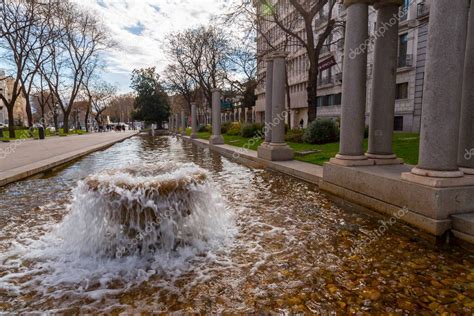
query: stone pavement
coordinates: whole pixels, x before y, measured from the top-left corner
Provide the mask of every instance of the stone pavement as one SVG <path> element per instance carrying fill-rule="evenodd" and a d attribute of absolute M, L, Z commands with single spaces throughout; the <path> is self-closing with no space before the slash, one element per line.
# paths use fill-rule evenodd
<path fill-rule="evenodd" d="M 114 144 L 137 134 L 135 131 L 121 132 L 96 133 L 84 135 L 75 135 L 64 137 L 51 137 L 44 140 L 22 140 L 12 141 L 8 143 L 0 142 L 0 187 L 5 185 L 51 169 L 95 151 L 103 149 Z"/>

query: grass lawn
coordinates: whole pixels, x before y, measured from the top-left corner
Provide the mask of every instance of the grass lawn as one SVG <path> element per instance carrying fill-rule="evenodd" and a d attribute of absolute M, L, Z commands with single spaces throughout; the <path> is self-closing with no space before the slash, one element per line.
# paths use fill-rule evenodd
<path fill-rule="evenodd" d="M 339 150 L 339 143 L 332 143 L 321 145 L 314 145 L 302 143 L 293 143 L 289 142 L 288 145 L 297 152 L 308 151 L 318 151 L 317 153 L 301 156 L 295 156 L 295 159 L 298 160 L 319 165 L 322 165 L 337 154 Z M 404 159 L 406 163 L 416 165 L 418 161 L 419 143 L 419 135 L 412 133 L 395 133 L 394 136 L 393 148 L 398 157 Z M 226 144 L 238 147 L 245 147 L 252 150 L 257 150 L 258 146 L 262 143 L 262 140 L 252 140 L 238 136 L 232 136 L 223 134 L 223 137 Z M 210 133 L 206 132 L 198 133 L 198 138 L 209 140 L 210 136 Z M 365 149 L 367 150 L 369 140 L 365 139 L 364 144 Z"/>
<path fill-rule="evenodd" d="M 4 137 L 0 139 L 0 141 L 9 141 L 23 139 L 39 139 L 39 134 L 38 129 L 34 129 L 33 134 L 31 136 L 28 130 L 17 130 L 15 131 L 16 137 L 14 138 L 10 138 L 9 135 L 9 131 L 4 129 L 3 133 Z M 77 135 L 81 135 L 86 134 L 86 132 L 81 130 L 70 130 L 68 134 L 64 133 L 63 129 L 59 129 L 58 134 L 52 133 L 47 129 L 45 131 L 45 135 L 46 137 L 55 136 L 60 136 Z"/>

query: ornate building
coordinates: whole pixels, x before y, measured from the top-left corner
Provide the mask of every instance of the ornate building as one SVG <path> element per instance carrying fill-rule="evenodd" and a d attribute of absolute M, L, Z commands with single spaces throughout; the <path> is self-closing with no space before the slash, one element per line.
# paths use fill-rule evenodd
<path fill-rule="evenodd" d="M 424 70 L 428 32 L 429 9 L 431 0 L 403 0 L 403 4 L 397 17 L 399 24 L 398 38 L 399 44 L 397 63 L 397 81 L 395 115 L 395 130 L 402 131 L 419 132 L 423 94 Z M 285 45 L 285 37 L 276 24 L 267 21 L 263 23 L 257 37 L 258 75 L 261 83 L 257 89 L 257 101 L 256 108 L 258 121 L 264 121 L 265 87 L 265 67 L 264 58 L 269 51 L 266 41 L 270 40 L 272 45 L 288 52 L 287 65 L 287 71 L 290 94 L 290 128 L 297 128 L 302 121 L 305 127 L 308 122 L 307 88 L 308 68 L 308 60 L 305 49 L 293 44 Z M 342 75 L 344 51 L 344 31 L 336 29 L 330 36 L 322 50 L 320 57 L 318 84 L 318 117 L 337 119 L 341 116 L 342 85 Z M 366 121 L 368 125 L 370 100 L 373 74 L 374 47 L 373 43 L 376 36 L 383 36 L 381 29 L 376 26 L 376 10 L 370 6 L 369 13 L 369 29 L 371 40 L 367 46 L 368 57 L 367 84 L 368 89 L 367 94 Z M 275 8 L 279 9 L 283 18 L 292 15 L 292 6 L 288 5 L 288 0 L 273 0 Z M 336 4 L 333 10 L 333 16 L 340 21 L 345 21 L 347 12 L 343 4 Z M 326 25 L 325 14 L 321 13 L 320 18 L 316 18 L 314 28 L 317 33 L 322 31 Z M 295 29 L 297 33 L 304 37 L 305 29 Z M 257 10 L 263 10 L 262 6 L 257 6 Z M 256 6 L 261 1 L 253 1 Z"/>
<path fill-rule="evenodd" d="M 15 125 L 22 126 L 28 126 L 28 120 L 26 112 L 26 101 L 22 93 L 18 98 L 15 104 L 14 109 L 14 119 Z M 12 92 L 14 81 L 13 77 L 7 77 L 4 70 L 0 70 L 0 93 L 1 93 L 7 96 L 7 100 L 11 100 L 12 96 Z M 8 113 L 6 105 L 0 99 L 0 123 L 8 124 Z"/>

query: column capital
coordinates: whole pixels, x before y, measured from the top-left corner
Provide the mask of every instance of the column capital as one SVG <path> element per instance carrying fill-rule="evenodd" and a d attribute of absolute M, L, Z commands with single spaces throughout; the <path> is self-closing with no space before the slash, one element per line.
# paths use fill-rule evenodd
<path fill-rule="evenodd" d="M 285 58 L 290 54 L 284 51 L 277 51 L 275 52 L 274 52 L 270 54 L 270 58 L 273 60 L 280 58 Z"/>
<path fill-rule="evenodd" d="M 272 58 L 273 53 L 270 53 L 266 55 L 265 54 L 264 61 L 268 63 L 270 62 L 273 62 L 273 56 Z"/>
<path fill-rule="evenodd" d="M 375 0 L 373 4 L 375 9 L 378 9 L 387 6 L 399 6 L 403 5 L 403 0 Z"/>
<path fill-rule="evenodd" d="M 344 6 L 348 7 L 354 4 L 360 3 L 365 4 L 372 5 L 374 2 L 374 0 L 344 0 Z"/>

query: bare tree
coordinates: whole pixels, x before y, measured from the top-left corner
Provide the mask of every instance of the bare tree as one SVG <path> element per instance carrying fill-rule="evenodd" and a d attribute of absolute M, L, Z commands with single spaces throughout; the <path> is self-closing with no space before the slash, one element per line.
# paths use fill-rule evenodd
<path fill-rule="evenodd" d="M 95 119 L 98 125 L 100 125 L 102 113 L 112 104 L 111 102 L 117 91 L 117 87 L 103 81 L 96 81 L 92 87 L 87 87 L 88 94 L 91 107 Z"/>
<path fill-rule="evenodd" d="M 86 131 L 89 132 L 89 119 L 92 109 L 92 104 L 94 96 L 93 94 L 93 90 L 96 86 L 100 86 L 101 83 L 98 74 L 97 69 L 103 69 L 103 65 L 100 62 L 98 56 L 94 56 L 94 57 L 90 59 L 84 67 L 84 77 L 82 85 L 83 98 L 87 100 L 87 105 L 85 115 L 85 119 L 84 117 L 85 123 Z"/>
<path fill-rule="evenodd" d="M 50 42 L 50 36 L 47 25 L 47 19 L 49 19 L 49 8 L 53 5 L 52 2 L 44 2 L 20 0 L 6 0 L 1 2 L 0 7 L 0 45 L 8 52 L 6 58 L 13 66 L 13 74 L 11 77 L 13 82 L 10 93 L 12 98 L 8 99 L 7 95 L 0 93 L 0 98 L 5 105 L 8 111 L 9 129 L 10 137 L 15 138 L 14 119 L 13 112 L 18 99 L 22 93 L 25 95 L 29 125 L 32 126 L 32 117 L 29 96 L 34 78 L 38 72 L 41 64 L 45 59 L 44 53 L 46 45 Z"/>
<path fill-rule="evenodd" d="M 48 90 L 47 84 L 42 76 L 39 76 L 38 80 L 34 81 L 33 85 L 32 96 L 32 105 L 36 108 L 37 112 L 39 111 L 41 119 L 40 121 L 44 128 L 46 128 L 48 124 L 48 120 L 46 116 L 47 109 L 54 117 L 54 105 L 56 101 L 53 94 Z"/>
<path fill-rule="evenodd" d="M 63 124 L 64 132 L 68 134 L 69 128 L 69 117 L 73 108 L 74 103 L 82 86 L 90 60 L 96 58 L 98 53 L 107 48 L 108 44 L 105 30 L 101 23 L 90 13 L 80 9 L 73 4 L 66 1 L 62 2 L 56 13 L 56 17 L 59 21 L 61 27 L 59 31 L 61 35 L 59 45 L 57 43 L 47 46 L 52 57 L 50 61 L 43 68 L 43 73 L 48 82 L 51 91 L 55 96 L 61 109 L 63 116 Z"/>
<path fill-rule="evenodd" d="M 327 40 L 336 28 L 343 25 L 343 23 L 333 18 L 333 9 L 336 3 L 336 0 L 289 0 L 283 3 L 279 1 L 274 5 L 274 1 L 266 0 L 256 0 L 254 4 L 249 1 L 244 1 L 234 8 L 232 13 L 229 15 L 229 19 L 236 19 L 237 16 L 243 16 L 252 17 L 256 23 L 257 31 L 267 43 L 275 43 L 275 40 L 285 34 L 289 36 L 290 41 L 288 46 L 305 48 L 308 60 L 308 70 L 307 93 L 308 110 L 309 122 L 317 118 L 317 84 L 319 57 L 325 44 L 328 45 Z M 278 49 L 284 49 L 283 44 L 279 44 Z M 274 25 L 278 26 L 272 30 L 271 29 Z"/>
<path fill-rule="evenodd" d="M 168 38 L 168 55 L 181 73 L 196 82 L 202 90 L 209 106 L 212 104 L 212 89 L 223 85 L 226 74 L 229 68 L 229 62 L 230 47 L 227 37 L 221 29 L 213 26 L 203 27 L 187 30 L 181 33 L 171 34 Z"/>
<path fill-rule="evenodd" d="M 198 83 L 194 80 L 192 76 L 188 75 L 185 69 L 183 69 L 179 63 L 168 65 L 168 67 L 165 70 L 164 75 L 166 88 L 174 94 L 178 94 L 182 96 L 186 102 L 187 112 L 190 113 L 191 109 L 191 103 L 196 101 L 196 97 L 198 90 Z"/>
<path fill-rule="evenodd" d="M 108 108 L 102 114 L 110 116 L 111 120 L 117 122 L 124 122 L 126 123 L 132 121 L 132 113 L 134 109 L 135 97 L 132 93 L 120 95 L 119 96 L 113 97 L 109 104 Z"/>

